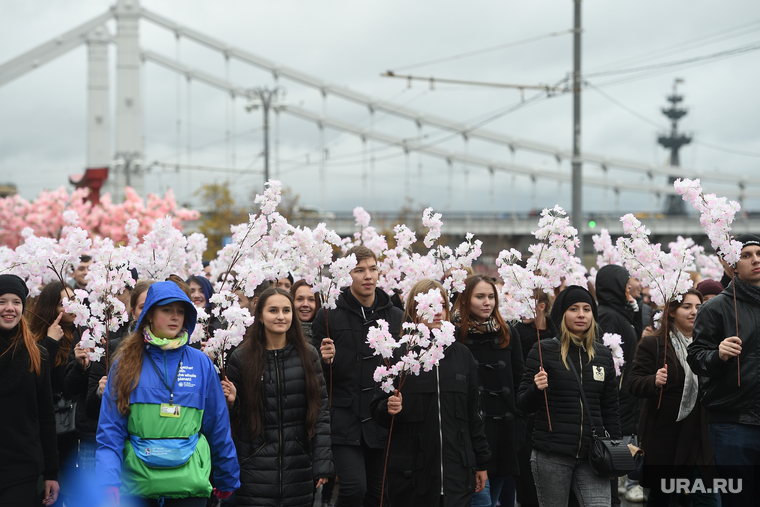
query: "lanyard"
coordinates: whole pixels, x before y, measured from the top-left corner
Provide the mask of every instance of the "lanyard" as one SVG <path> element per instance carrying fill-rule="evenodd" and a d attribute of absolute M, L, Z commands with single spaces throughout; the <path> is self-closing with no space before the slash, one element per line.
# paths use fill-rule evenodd
<path fill-rule="evenodd" d="M 180 371 L 185 352 L 184 349 L 180 358 L 174 378 L 171 386 L 167 383 L 149 352 L 147 355 L 153 366 L 158 376 L 170 392 L 170 405 L 173 405 L 173 390 Z"/>

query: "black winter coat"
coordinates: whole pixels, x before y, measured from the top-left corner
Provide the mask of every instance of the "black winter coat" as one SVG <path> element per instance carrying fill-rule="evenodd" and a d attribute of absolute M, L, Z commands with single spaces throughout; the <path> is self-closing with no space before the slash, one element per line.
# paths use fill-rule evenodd
<path fill-rule="evenodd" d="M 734 308 L 732 282 L 723 292 L 703 304 L 697 313 L 693 333 L 693 341 L 688 348 L 688 362 L 694 372 L 701 377 L 702 385 L 705 392 L 701 400 L 708 410 L 708 422 L 725 423 L 740 423 L 760 425 L 760 374 L 757 369 L 760 364 L 760 305 L 737 288 L 736 295 L 738 303 Z M 739 359 L 741 386 L 738 385 L 737 359 L 733 356 L 724 362 L 719 357 L 718 346 L 725 338 L 736 335 L 735 311 L 738 316 L 739 337 L 742 341 L 742 350 Z"/>
<path fill-rule="evenodd" d="M 517 409 L 515 394 L 522 378 L 524 366 L 520 337 L 515 329 L 509 325 L 510 340 L 507 347 L 499 348 L 500 337 L 499 333 L 468 333 L 465 343 L 477 362 L 478 372 L 479 407 L 485 421 L 485 433 L 491 455 L 491 459 L 487 468 L 489 476 L 520 475 L 517 452 L 525 440 L 525 420 L 522 413 Z M 461 335 L 458 327 L 457 336 Z"/>
<path fill-rule="evenodd" d="M 596 280 L 596 293 L 598 304 L 598 323 L 602 333 L 613 333 L 621 336 L 621 347 L 623 351 L 625 361 L 621 375 L 623 379 L 618 379 L 619 391 L 619 409 L 621 429 L 624 435 L 635 435 L 640 412 L 639 407 L 639 400 L 628 392 L 627 380 L 633 364 L 633 360 L 640 336 L 640 313 L 634 313 L 633 309 L 627 304 L 625 294 L 629 276 L 628 272 L 624 267 L 613 265 L 606 265 L 599 270 Z"/>
<path fill-rule="evenodd" d="M 3 440 L 0 450 L 0 490 L 25 482 L 34 481 L 43 473 L 45 480 L 57 480 L 59 462 L 56 444 L 56 427 L 51 394 L 49 361 L 46 349 L 37 344 L 41 357 L 41 372 L 39 376 L 30 370 L 30 357 L 25 347 L 9 350 L 13 345 L 11 332 L 0 333 L 0 411 L 3 415 L 0 419 L 0 430 Z"/>
<path fill-rule="evenodd" d="M 241 487 L 236 493 L 236 505 L 240 507 L 247 506 L 312 506 L 316 479 L 334 476 L 330 443 L 327 393 L 320 365 L 319 353 L 309 346 L 320 387 L 321 407 L 313 438 L 309 438 L 306 423 L 307 402 L 305 392 L 305 378 L 300 356 L 293 345 L 288 344 L 281 350 L 267 350 L 267 367 L 264 372 L 261 386 L 254 386 L 265 390 L 264 428 L 257 438 L 250 439 L 248 430 L 238 421 L 237 414 L 242 410 L 249 410 L 244 404 L 246 386 L 243 382 L 241 371 L 245 344 L 235 350 L 229 359 L 226 372 L 228 378 L 237 388 L 237 398 L 231 414 L 233 422 L 233 436 L 240 466 Z"/>
<path fill-rule="evenodd" d="M 383 291 L 377 288 L 374 312 L 367 314 L 353 297 L 348 294 L 351 288 L 345 288 L 339 297 L 336 309 L 328 310 L 329 336 L 334 342 L 336 352 L 332 367 L 323 363 L 328 389 L 332 389 L 330 414 L 331 418 L 331 439 L 333 445 L 360 445 L 362 439 L 371 449 L 386 449 L 388 432 L 374 421 L 369 407 L 374 395 L 375 382 L 373 377 L 375 369 L 380 363 L 380 357 L 374 355 L 367 342 L 367 334 L 371 326 L 376 328 L 378 320 L 383 319 L 389 323 L 389 332 L 398 340 L 403 312 L 392 304 L 390 297 Z M 323 339 L 328 336 L 325 324 L 325 307 L 317 312 L 312 327 L 313 344 L 317 349 Z"/>
<path fill-rule="evenodd" d="M 388 458 L 387 480 L 390 503 L 395 507 L 430 505 L 453 507 L 468 505 L 475 491 L 475 470 L 485 470 L 490 455 L 484 431 L 484 421 L 478 410 L 477 397 L 478 391 L 477 366 L 474 359 L 465 346 L 456 342 L 447 348 L 439 366 L 430 371 L 407 377 L 401 390 L 403 410 L 395 417 Z M 387 400 L 390 395 L 377 386 L 371 408 L 374 418 L 383 428 L 389 428 L 392 419 L 387 410 Z M 439 499 L 443 493 L 443 505 Z"/>
<path fill-rule="evenodd" d="M 656 371 L 662 367 L 666 352 L 664 339 L 653 336 L 644 336 L 639 343 L 628 380 L 630 393 L 645 400 L 639 427 L 639 444 L 644 451 L 644 476 L 641 482 L 644 487 L 660 489 L 662 478 L 690 477 L 695 465 L 699 466 L 702 479 L 711 484 L 715 474 L 715 462 L 707 425 L 707 413 L 702 404 L 697 403 L 690 414 L 681 421 L 677 421 L 685 382 L 685 372 L 677 357 L 670 338 L 667 349 L 667 360 L 668 378 L 660 400 L 661 389 L 655 385 Z"/>
<path fill-rule="evenodd" d="M 589 422 L 589 414 L 597 429 L 603 429 L 614 438 L 622 438 L 618 410 L 618 388 L 611 353 L 608 348 L 600 344 L 595 345 L 595 357 L 590 363 L 588 353 L 580 347 L 570 343 L 567 360 L 573 362 L 581 378 L 590 407 L 583 407 L 579 387 L 572 370 L 565 366 L 560 356 L 560 342 L 556 339 L 541 341 L 544 370 L 547 372 L 548 384 L 547 392 L 552 431 L 549 430 L 544 394 L 534 383 L 534 377 L 540 369 L 538 343 L 530 351 L 517 397 L 519 407 L 526 413 L 536 412 L 536 425 L 533 436 L 533 448 L 545 452 L 586 459 L 591 441 L 591 428 Z"/>
<path fill-rule="evenodd" d="M 96 425 L 99 418 L 102 396 L 98 394 L 99 385 L 100 379 L 108 374 L 108 370 L 106 367 L 106 356 L 105 354 L 97 361 L 91 362 L 88 371 L 88 379 L 87 391 L 85 399 L 85 413 L 88 418 L 95 421 Z M 112 365 L 117 351 L 124 339 L 129 335 L 130 325 L 122 332 L 117 332 L 117 334 L 109 338 L 108 346 L 109 346 L 108 360 Z"/>

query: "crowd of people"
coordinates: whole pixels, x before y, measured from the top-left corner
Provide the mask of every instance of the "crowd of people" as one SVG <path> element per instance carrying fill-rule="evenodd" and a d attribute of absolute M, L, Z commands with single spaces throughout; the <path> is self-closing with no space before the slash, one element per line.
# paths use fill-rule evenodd
<path fill-rule="evenodd" d="M 760 457 L 759 345 L 760 301 L 760 238 L 743 234 L 741 258 L 720 280 L 701 280 L 693 273 L 694 287 L 663 308 L 655 308 L 640 282 L 619 265 L 601 267 L 593 284 L 559 286 L 553 295 L 537 290 L 534 318 L 509 323 L 500 313 L 498 280 L 472 272 L 459 293 L 449 294 L 439 280 L 419 279 L 405 299 L 378 289 L 378 256 L 364 245 L 349 249 L 357 262 L 333 309 L 323 306 L 306 281 L 289 277 L 260 284 L 251 298 L 239 292 L 239 303 L 255 317 L 240 345 L 228 351 L 220 369 L 203 351 L 204 342 L 190 343 L 199 310 L 211 315 L 214 284 L 205 276 L 134 281 L 121 295 L 131 319 L 109 337 L 106 355 L 95 361 L 79 343 L 84 333 L 62 304 L 77 289 L 86 290 L 90 257 L 82 257 L 69 282 L 51 282 L 33 299 L 24 280 L 15 275 L 0 274 L 0 433 L 0 506 L 66 505 L 249 506 L 312 506 L 359 507 L 402 506 L 608 506 L 628 502 L 667 507 L 680 494 L 671 481 L 686 478 L 691 486 L 684 500 L 692 505 L 754 505 L 760 497 L 760 479 L 754 466 Z M 366 337 L 382 320 L 397 340 L 405 323 L 424 324 L 433 331 L 447 321 L 454 325 L 455 337 L 438 364 L 387 393 L 374 378 L 379 361 Z M 599 477 L 589 463 L 589 452 L 597 427 L 613 439 L 638 446 L 645 452 L 640 479 Z M 420 318 L 417 296 L 438 290 L 444 305 L 431 321 Z M 624 364 L 619 372 L 602 335 L 619 335 Z M 208 337 L 226 326 L 223 318 L 212 316 L 205 324 Z M 394 358 L 410 352 L 401 346 Z"/>

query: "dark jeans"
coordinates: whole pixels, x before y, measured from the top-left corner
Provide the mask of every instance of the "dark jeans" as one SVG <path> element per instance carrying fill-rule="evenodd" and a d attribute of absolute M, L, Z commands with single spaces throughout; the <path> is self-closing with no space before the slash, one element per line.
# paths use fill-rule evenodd
<path fill-rule="evenodd" d="M 716 461 L 718 466 L 720 477 L 733 482 L 727 486 L 734 486 L 721 493 L 721 501 L 723 507 L 760 505 L 760 426 L 743 424 L 711 423 L 708 426 Z M 741 489 L 737 482 L 741 479 Z"/>
<path fill-rule="evenodd" d="M 340 485 L 335 507 L 379 507 L 382 485 L 385 449 L 371 449 L 363 442 L 360 446 L 339 445 L 333 444 L 332 449 L 333 459 L 337 476 L 339 477 Z M 387 505 L 387 499 L 383 502 Z"/>
<path fill-rule="evenodd" d="M 501 476 L 493 475 L 488 477 L 485 487 L 481 492 L 474 495 L 472 500 L 471 507 L 495 507 L 499 501 L 502 490 L 505 486 L 509 490 L 508 494 L 511 495 L 511 502 L 506 504 L 502 503 L 503 507 L 512 507 L 514 504 L 514 497 L 515 493 L 514 480 L 513 476 Z"/>
<path fill-rule="evenodd" d="M 5 507 L 26 507 L 35 505 L 38 500 L 37 487 L 39 481 L 35 478 L 34 480 L 14 485 L 0 490 L 0 506 Z"/>

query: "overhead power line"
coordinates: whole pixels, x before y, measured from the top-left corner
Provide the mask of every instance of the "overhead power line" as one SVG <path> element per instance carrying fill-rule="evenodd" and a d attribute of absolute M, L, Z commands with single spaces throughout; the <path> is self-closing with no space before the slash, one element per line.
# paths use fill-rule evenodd
<path fill-rule="evenodd" d="M 750 52 L 760 49 L 760 40 L 752 43 L 727 50 L 675 61 L 666 62 L 630 68 L 598 72 L 584 75 L 584 78 L 639 72 L 694 63 L 700 62 L 717 58 L 728 57 Z"/>
<path fill-rule="evenodd" d="M 450 56 L 395 68 L 394 71 L 406 70 L 446 62 L 478 55 L 514 47 L 528 43 L 573 33 L 575 29 L 568 29 L 562 31 L 549 33 L 491 47 Z"/>

